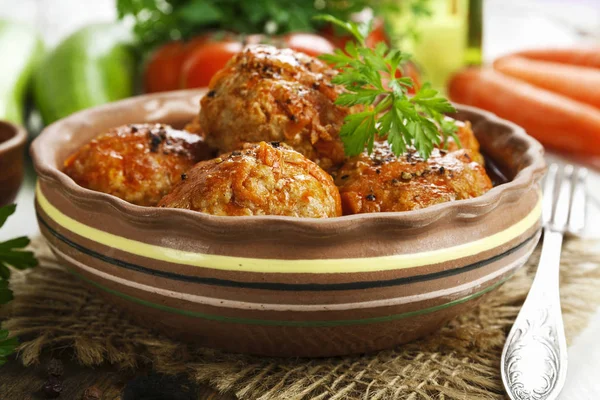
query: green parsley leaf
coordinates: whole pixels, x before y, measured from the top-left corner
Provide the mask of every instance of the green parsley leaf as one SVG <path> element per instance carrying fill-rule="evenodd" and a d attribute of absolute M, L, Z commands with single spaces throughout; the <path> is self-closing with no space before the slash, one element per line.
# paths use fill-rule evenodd
<path fill-rule="evenodd" d="M 9 302 L 13 299 L 13 294 L 12 290 L 8 287 L 8 281 L 4 280 L 0 280 L 0 304 L 5 304 Z"/>
<path fill-rule="evenodd" d="M 15 351 L 19 343 L 18 338 L 14 337 L 9 339 L 8 336 L 9 332 L 6 330 L 0 329 L 0 366 L 4 365 L 7 361 L 7 357 Z"/>
<path fill-rule="evenodd" d="M 9 266 L 19 269 L 29 268 L 37 265 L 37 260 L 32 252 L 23 250 L 31 241 L 25 237 L 20 237 L 0 243 L 0 304 L 5 304 L 9 302 L 13 299 L 13 293 L 9 286 L 10 271 Z M 7 362 L 7 357 L 15 351 L 19 343 L 18 338 L 15 337 L 8 339 L 9 333 L 6 329 L 0 329 L 0 366 Z M 4 207 L 0 207 L 0 228 L 4 225 L 8 217 L 14 213 L 17 205 L 13 204 Z"/>
<path fill-rule="evenodd" d="M 444 98 L 428 84 L 423 85 L 414 96 L 410 97 L 407 90 L 415 85 L 410 77 L 396 78 L 397 73 L 402 67 L 402 63 L 410 59 L 408 55 L 398 50 L 388 48 L 385 43 L 379 43 L 374 50 L 364 46 L 370 24 L 358 24 L 340 20 L 330 14 L 317 17 L 344 29 L 353 35 L 360 45 L 349 42 L 344 51 L 338 50 L 333 54 L 324 55 L 319 58 L 341 71 L 332 79 L 332 83 L 344 86 L 346 91 L 337 98 L 335 103 L 342 106 L 365 105 L 367 110 L 346 117 L 340 133 L 347 156 L 359 155 L 366 147 L 371 153 L 375 138 L 386 138 L 396 156 L 406 153 L 408 147 L 414 147 L 424 159 L 428 159 L 434 148 L 447 141 L 450 136 L 458 142 L 456 135 L 457 126 L 451 121 L 444 118 L 444 113 L 456 111 L 450 102 Z M 383 79 L 388 79 L 387 85 Z"/>

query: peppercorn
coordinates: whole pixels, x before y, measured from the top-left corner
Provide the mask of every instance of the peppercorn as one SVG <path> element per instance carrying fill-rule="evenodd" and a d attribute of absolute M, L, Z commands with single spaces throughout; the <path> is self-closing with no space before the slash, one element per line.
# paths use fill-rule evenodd
<path fill-rule="evenodd" d="M 402 171 L 401 178 L 404 180 L 408 180 L 412 179 L 413 176 L 412 173 L 404 171 L 403 173 Z"/>
<path fill-rule="evenodd" d="M 442 165 L 442 168 L 441 166 L 438 172 L 441 176 L 442 175 L 445 173 L 445 169 Z"/>
<path fill-rule="evenodd" d="M 368 194 L 366 197 L 367 200 L 370 201 L 374 201 L 376 200 L 376 196 L 373 194 Z"/>
<path fill-rule="evenodd" d="M 187 179 L 187 175 L 186 173 L 182 173 L 181 175 L 181 179 L 182 181 Z"/>
<path fill-rule="evenodd" d="M 59 377 L 63 376 L 64 372 L 64 368 L 63 364 L 60 360 L 52 358 L 49 362 L 47 366 L 47 372 L 49 376 Z"/>
<path fill-rule="evenodd" d="M 45 397 L 49 399 L 58 398 L 60 395 L 63 389 L 62 383 L 59 378 L 54 376 L 50 376 L 43 386 L 42 391 Z"/>
<path fill-rule="evenodd" d="M 103 394 L 101 390 L 95 386 L 90 386 L 85 390 L 83 395 L 82 400 L 101 400 Z"/>

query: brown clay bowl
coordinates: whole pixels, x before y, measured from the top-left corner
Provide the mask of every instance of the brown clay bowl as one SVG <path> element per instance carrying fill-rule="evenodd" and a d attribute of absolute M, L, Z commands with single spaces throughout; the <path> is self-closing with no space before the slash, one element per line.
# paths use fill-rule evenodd
<path fill-rule="evenodd" d="M 24 128 L 5 121 L 0 121 L 0 207 L 11 203 L 14 201 L 23 180 L 24 172 L 24 150 L 27 138 L 27 133 Z"/>
<path fill-rule="evenodd" d="M 238 352 L 279 356 L 328 356 L 367 352 L 394 346 L 433 332 L 450 319 L 473 308 L 483 296 L 501 285 L 527 260 L 539 239 L 541 214 L 539 181 L 545 169 L 542 147 L 517 126 L 478 109 L 460 106 L 457 118 L 470 120 L 484 151 L 511 179 L 478 198 L 442 204 L 421 210 L 396 213 L 365 214 L 328 219 L 305 219 L 276 216 L 235 217 L 214 216 L 187 210 L 139 207 L 111 196 L 81 188 L 60 170 L 66 157 L 97 134 L 117 125 L 136 122 L 164 122 L 180 128 L 196 114 L 202 91 L 181 91 L 133 98 L 77 113 L 46 128 L 31 147 L 38 178 L 36 205 L 40 227 L 55 254 L 69 270 L 140 321 L 167 334 L 202 345 Z"/>

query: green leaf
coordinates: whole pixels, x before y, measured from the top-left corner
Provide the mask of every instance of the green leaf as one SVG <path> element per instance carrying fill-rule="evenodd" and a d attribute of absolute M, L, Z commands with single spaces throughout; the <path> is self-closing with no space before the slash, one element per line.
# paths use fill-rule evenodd
<path fill-rule="evenodd" d="M 344 144 L 346 155 L 353 156 L 360 154 L 364 149 L 366 144 L 370 142 L 377 131 L 375 125 L 375 113 L 371 111 L 367 111 L 349 115 L 345 118 L 345 122 L 340 131 L 340 136 Z"/>
<path fill-rule="evenodd" d="M 8 217 L 14 213 L 16 209 L 16 204 L 11 204 L 0 208 L 0 228 L 3 226 L 6 221 Z"/>
<path fill-rule="evenodd" d="M 177 14 L 184 20 L 198 24 L 206 24 L 219 22 L 223 17 L 221 10 L 216 6 L 207 1 L 191 1 L 178 9 Z"/>
<path fill-rule="evenodd" d="M 16 349 L 19 344 L 18 338 L 14 337 L 7 340 L 8 335 L 8 331 L 4 330 L 0 330 L 0 366 L 5 364 L 7 362 L 7 358 L 10 354 L 14 353 Z"/>
<path fill-rule="evenodd" d="M 13 294 L 12 290 L 8 287 L 8 281 L 4 280 L 0 280 L 0 304 L 5 304 L 9 302 L 13 299 Z"/>
<path fill-rule="evenodd" d="M 10 240 L 4 241 L 5 242 L 0 242 L 0 250 L 5 249 L 14 249 L 23 248 L 29 245 L 30 241 L 29 238 L 25 237 L 21 237 Z"/>
<path fill-rule="evenodd" d="M 11 271 L 10 270 L 4 263 L 0 262 L 0 279 L 8 280 L 9 279 L 11 275 Z"/>

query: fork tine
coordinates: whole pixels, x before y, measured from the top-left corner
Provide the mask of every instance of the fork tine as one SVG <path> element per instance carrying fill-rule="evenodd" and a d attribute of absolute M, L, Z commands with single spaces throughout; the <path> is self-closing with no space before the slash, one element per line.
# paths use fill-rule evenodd
<path fill-rule="evenodd" d="M 584 168 L 579 168 L 574 175 L 574 182 L 573 197 L 571 205 L 569 220 L 569 228 L 568 226 L 569 233 L 576 234 L 580 234 L 585 228 L 585 218 L 587 202 L 585 187 L 588 171 Z"/>
<path fill-rule="evenodd" d="M 571 183 L 573 172 L 573 165 L 566 165 L 560 178 L 560 182 L 559 193 L 552 221 L 552 228 L 559 231 L 564 232 L 566 229 L 569 215 L 571 196 L 572 183 Z"/>
<path fill-rule="evenodd" d="M 554 199 L 556 180 L 558 169 L 558 164 L 551 164 L 548 169 L 543 185 L 543 201 L 542 208 L 543 222 L 544 226 L 548 225 L 552 217 L 554 203 Z"/>

